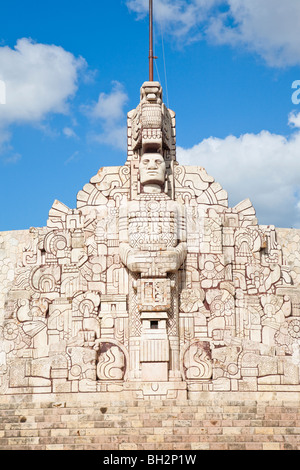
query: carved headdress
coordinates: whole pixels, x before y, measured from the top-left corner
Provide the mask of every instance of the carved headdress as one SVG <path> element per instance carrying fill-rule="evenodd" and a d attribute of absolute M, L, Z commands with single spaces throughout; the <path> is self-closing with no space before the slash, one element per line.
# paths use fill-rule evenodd
<path fill-rule="evenodd" d="M 168 187 L 168 192 L 172 198 L 174 192 L 173 169 L 176 162 L 176 142 L 175 119 L 175 113 L 167 108 L 163 102 L 162 97 L 162 88 L 159 82 L 146 82 L 141 86 L 140 102 L 137 108 L 128 113 L 128 155 L 127 164 L 131 166 L 132 182 L 131 180 L 132 196 L 137 194 L 138 190 L 137 179 L 139 162 L 143 154 L 159 152 L 163 157 L 166 163 L 166 168 L 169 182 Z"/>

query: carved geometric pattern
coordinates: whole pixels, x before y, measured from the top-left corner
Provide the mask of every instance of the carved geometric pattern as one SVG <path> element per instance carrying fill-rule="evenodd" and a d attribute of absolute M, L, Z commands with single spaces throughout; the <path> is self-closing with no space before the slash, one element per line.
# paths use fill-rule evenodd
<path fill-rule="evenodd" d="M 124 166 L 102 168 L 78 193 L 76 210 L 56 200 L 51 207 L 46 227 L 12 233 L 0 232 L 0 394 L 69 393 L 132 393 L 132 397 L 186 396 L 201 391 L 295 391 L 300 392 L 300 231 L 259 225 L 251 201 L 247 199 L 233 207 L 228 207 L 227 192 L 201 167 L 177 165 L 175 114 L 162 103 L 162 89 L 158 82 L 146 82 L 141 89 L 141 101 L 136 109 L 128 113 L 128 159 Z"/>

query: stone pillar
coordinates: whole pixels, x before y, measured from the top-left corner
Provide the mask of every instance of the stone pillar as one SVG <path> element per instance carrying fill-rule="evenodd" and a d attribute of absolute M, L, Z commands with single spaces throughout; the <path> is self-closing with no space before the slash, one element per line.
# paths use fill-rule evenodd
<path fill-rule="evenodd" d="M 163 382 L 168 381 L 169 359 L 170 359 L 169 346 L 169 341 L 167 333 L 166 322 L 167 314 L 164 312 L 145 312 L 142 316 L 142 331 L 140 351 L 140 359 L 142 371 L 142 381 L 159 382 Z"/>

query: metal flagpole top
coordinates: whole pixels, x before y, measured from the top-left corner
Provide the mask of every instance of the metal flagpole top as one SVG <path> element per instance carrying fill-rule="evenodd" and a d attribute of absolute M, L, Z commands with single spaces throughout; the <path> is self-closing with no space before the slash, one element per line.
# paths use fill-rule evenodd
<path fill-rule="evenodd" d="M 153 71 L 154 67 L 153 66 L 154 62 L 153 61 L 158 57 L 154 57 L 153 52 L 153 0 L 149 0 L 149 81 L 154 81 L 154 75 Z"/>

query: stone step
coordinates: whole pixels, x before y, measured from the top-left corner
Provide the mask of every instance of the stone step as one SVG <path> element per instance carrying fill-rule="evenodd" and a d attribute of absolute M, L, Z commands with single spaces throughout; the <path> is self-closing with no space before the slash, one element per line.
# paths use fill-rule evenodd
<path fill-rule="evenodd" d="M 65 396 L 61 399 L 50 401 L 44 399 L 31 401 L 30 396 L 17 400 L 13 397 L 0 398 L 0 450 L 145 450 L 186 451 L 211 450 L 300 450 L 300 417 L 299 400 L 245 401 L 213 399 L 208 396 L 206 400 L 177 402 L 173 401 L 148 401 L 114 402 L 106 403 L 97 399 L 89 400 L 81 396 Z"/>

